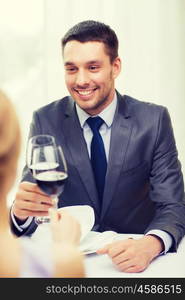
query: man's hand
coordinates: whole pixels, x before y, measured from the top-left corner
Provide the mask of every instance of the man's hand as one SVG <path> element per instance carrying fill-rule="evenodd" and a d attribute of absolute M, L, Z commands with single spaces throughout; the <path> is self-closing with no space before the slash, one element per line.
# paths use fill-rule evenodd
<path fill-rule="evenodd" d="M 151 235 L 147 235 L 137 240 L 129 239 L 120 241 L 116 241 L 96 251 L 99 254 L 108 254 L 112 261 L 120 271 L 131 273 L 141 272 L 145 270 L 153 259 L 163 250 L 163 243 L 158 238 Z"/>
<path fill-rule="evenodd" d="M 21 182 L 18 189 L 12 208 L 12 211 L 15 216 L 22 221 L 27 219 L 30 216 L 44 216 L 48 215 L 48 209 L 52 207 L 53 206 L 51 198 L 41 191 L 37 185 L 37 184 L 32 183 L 28 182 Z"/>

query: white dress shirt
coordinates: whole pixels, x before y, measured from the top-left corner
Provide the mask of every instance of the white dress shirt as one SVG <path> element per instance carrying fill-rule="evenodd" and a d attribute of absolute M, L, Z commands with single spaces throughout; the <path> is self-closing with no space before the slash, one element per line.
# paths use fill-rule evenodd
<path fill-rule="evenodd" d="M 100 128 L 99 131 L 102 137 L 104 144 L 107 161 L 108 161 L 109 155 L 110 144 L 111 130 L 114 117 L 117 105 L 117 97 L 116 92 L 113 101 L 100 113 L 97 115 L 100 117 L 104 120 L 104 122 Z M 90 150 L 92 148 L 90 147 L 93 134 L 89 126 L 86 121 L 91 116 L 88 114 L 83 110 L 76 104 L 76 107 L 77 113 L 81 127 L 82 127 L 83 131 L 84 138 L 86 142 L 89 155 L 90 158 L 91 156 Z M 157 236 L 161 238 L 164 244 L 164 252 L 162 253 L 166 253 L 170 248 L 172 244 L 172 238 L 167 232 L 160 230 L 154 229 L 156 230 L 150 230 L 146 235 L 152 234 Z M 14 224 L 18 230 L 22 231 L 27 227 L 28 227 L 31 222 L 33 218 L 29 217 L 23 225 L 18 225 L 12 213 L 12 219 Z"/>

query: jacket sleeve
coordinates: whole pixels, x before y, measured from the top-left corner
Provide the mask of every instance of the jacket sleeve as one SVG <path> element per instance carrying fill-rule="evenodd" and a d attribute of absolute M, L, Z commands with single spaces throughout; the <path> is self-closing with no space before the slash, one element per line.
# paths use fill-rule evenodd
<path fill-rule="evenodd" d="M 178 245 L 185 233 L 185 207 L 184 186 L 183 177 L 181 169 L 181 165 L 179 161 L 173 131 L 169 114 L 165 107 L 161 112 L 161 114 L 158 126 L 158 133 L 156 139 L 155 147 L 153 155 L 153 162 L 150 177 L 150 199 L 154 202 L 156 209 L 156 213 L 152 221 L 145 232 L 146 232 L 152 229 L 158 229 L 163 230 L 170 234 L 173 240 L 173 243 L 170 251 L 176 251 Z"/>

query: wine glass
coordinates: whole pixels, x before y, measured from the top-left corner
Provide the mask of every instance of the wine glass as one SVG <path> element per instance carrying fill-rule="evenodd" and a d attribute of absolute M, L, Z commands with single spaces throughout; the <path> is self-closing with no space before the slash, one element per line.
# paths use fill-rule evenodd
<path fill-rule="evenodd" d="M 34 178 L 40 189 L 52 198 L 54 207 L 57 209 L 58 203 L 58 196 L 63 192 L 65 183 L 68 177 L 67 172 L 67 166 L 66 162 L 61 146 L 56 145 L 54 137 L 49 135 L 37 135 L 30 138 L 28 142 L 27 155 L 27 165 L 31 171 Z M 35 221 L 37 225 L 44 223 L 48 223 L 51 219 L 47 216 L 40 217 L 35 217 Z"/>

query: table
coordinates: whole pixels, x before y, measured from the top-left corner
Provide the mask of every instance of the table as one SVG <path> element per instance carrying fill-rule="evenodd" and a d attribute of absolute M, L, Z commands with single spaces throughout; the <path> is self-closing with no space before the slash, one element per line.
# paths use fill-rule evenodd
<path fill-rule="evenodd" d="M 185 236 L 181 242 L 176 253 L 167 253 L 166 255 L 162 255 L 158 257 L 149 265 L 147 269 L 140 273 L 128 273 L 122 272 L 116 269 L 111 260 L 107 255 L 98 255 L 94 253 L 93 254 L 89 254 L 85 256 L 85 260 L 86 276 L 88 277 L 101 278 L 112 277 L 134 278 L 132 277 L 143 278 L 147 278 L 151 277 L 160 278 L 176 278 L 181 277 L 185 278 Z M 124 234 L 118 236 L 125 238 Z M 139 235 L 136 236 L 139 237 Z"/>
<path fill-rule="evenodd" d="M 153 260 L 146 270 L 142 272 L 138 273 L 128 273 L 122 272 L 116 269 L 111 260 L 107 255 L 99 255 L 95 253 L 87 254 L 85 256 L 85 261 L 86 277 L 95 278 L 117 277 L 128 278 L 138 277 L 143 278 L 151 277 L 160 278 L 185 278 L 185 236 L 181 242 L 176 253 L 168 253 L 164 255 L 159 256 Z M 49 234 L 48 228 L 43 226 L 43 230 L 41 226 L 36 231 L 36 232 L 33 236 L 34 239 L 43 244 L 44 240 L 46 243 L 50 239 Z M 117 234 L 113 232 L 114 240 L 127 239 L 128 237 L 132 237 L 137 239 L 143 236 L 142 235 L 126 234 Z M 94 241 L 94 244 L 98 244 L 98 248 L 102 247 L 102 242 L 99 244 L 97 243 L 99 235 L 102 233 L 96 233 L 91 231 L 94 235 L 90 236 L 90 241 L 93 237 Z M 107 235 L 107 234 L 112 232 L 104 232 L 104 244 L 111 241 L 111 234 Z"/>

